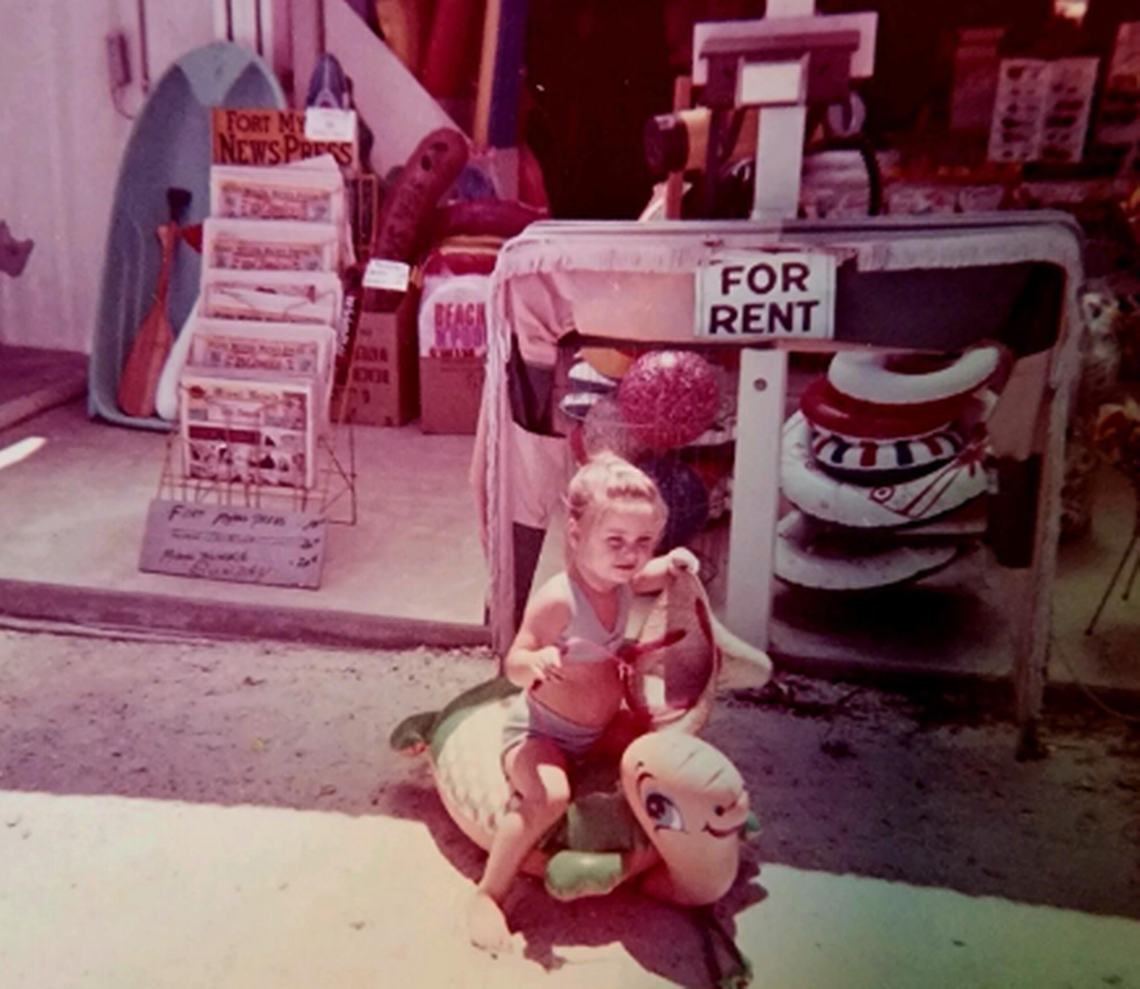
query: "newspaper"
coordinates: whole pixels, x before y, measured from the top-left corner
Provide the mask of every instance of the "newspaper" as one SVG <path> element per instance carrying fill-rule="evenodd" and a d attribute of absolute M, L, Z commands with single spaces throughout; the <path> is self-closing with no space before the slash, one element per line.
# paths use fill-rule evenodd
<path fill-rule="evenodd" d="M 343 287 L 340 279 L 330 273 L 271 272 L 204 269 L 202 275 L 202 310 L 205 317 L 241 320 L 258 320 L 310 324 L 335 325 L 343 305 Z"/>
<path fill-rule="evenodd" d="M 341 239 L 335 225 L 284 221 L 266 221 L 216 218 L 210 217 L 203 223 L 204 263 L 207 268 L 250 271 L 254 270 L 267 271 L 336 272 L 341 264 Z"/>

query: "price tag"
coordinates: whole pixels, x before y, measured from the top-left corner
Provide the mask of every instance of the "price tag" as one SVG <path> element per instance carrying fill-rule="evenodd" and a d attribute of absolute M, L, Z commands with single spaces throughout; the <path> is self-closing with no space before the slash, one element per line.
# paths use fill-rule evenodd
<path fill-rule="evenodd" d="M 307 140 L 326 142 L 355 142 L 357 124 L 355 111 L 329 108 L 311 107 L 305 110 L 304 135 Z"/>
<path fill-rule="evenodd" d="M 252 509 L 155 499 L 150 503 L 139 566 L 142 571 L 210 579 L 278 586 L 316 588 L 320 586 L 327 520 L 318 513 L 263 509 Z"/>
<path fill-rule="evenodd" d="M 395 291 L 407 291 L 410 275 L 410 268 L 408 264 L 390 260 L 374 259 L 369 261 L 363 276 L 363 284 L 365 288 Z"/>

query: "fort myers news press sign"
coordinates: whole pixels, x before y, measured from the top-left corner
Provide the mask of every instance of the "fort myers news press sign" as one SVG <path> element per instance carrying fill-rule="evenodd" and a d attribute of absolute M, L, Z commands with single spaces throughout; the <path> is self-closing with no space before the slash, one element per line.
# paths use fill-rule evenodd
<path fill-rule="evenodd" d="M 748 340 L 782 339 L 831 339 L 834 334 L 834 307 L 836 272 L 836 258 L 828 253 L 795 249 L 762 250 L 718 252 L 698 268 L 696 290 L 696 335 L 717 342 L 744 342 Z"/>
<path fill-rule="evenodd" d="M 356 140 L 316 140 L 306 133 L 306 113 L 298 110 L 244 109 L 215 108 L 212 114 L 212 160 L 215 164 L 238 165 L 277 165 L 330 153 L 342 168 L 355 168 L 359 162 Z"/>

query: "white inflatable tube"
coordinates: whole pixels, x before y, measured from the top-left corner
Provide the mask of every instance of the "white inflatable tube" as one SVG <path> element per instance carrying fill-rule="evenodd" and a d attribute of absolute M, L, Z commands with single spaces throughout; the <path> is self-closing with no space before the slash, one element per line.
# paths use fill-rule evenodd
<path fill-rule="evenodd" d="M 932 467 L 929 473 L 903 481 L 866 486 L 843 481 L 828 475 L 812 457 L 810 428 L 802 413 L 797 412 L 784 425 L 781 453 L 781 491 L 797 508 L 814 517 L 847 526 L 870 529 L 911 525 L 935 518 L 959 507 L 986 490 L 986 478 L 981 452 L 976 445 L 968 445 L 953 461 Z"/>
<path fill-rule="evenodd" d="M 894 586 L 932 574 L 950 564 L 959 554 L 962 545 L 951 541 L 934 544 L 907 543 L 901 539 L 896 545 L 882 545 L 873 550 L 823 554 L 813 545 L 812 528 L 807 518 L 798 511 L 791 511 L 778 524 L 775 557 L 775 573 L 783 581 L 798 586 L 827 591 L 853 591 Z"/>
<path fill-rule="evenodd" d="M 836 354 L 828 368 L 828 380 L 835 390 L 856 400 L 883 405 L 899 405 L 935 402 L 970 393 L 988 381 L 998 369 L 1002 356 L 1001 349 L 995 346 L 981 346 L 967 351 L 949 366 L 935 371 L 911 373 L 888 368 L 890 355 L 879 352 L 843 351 Z"/>
<path fill-rule="evenodd" d="M 964 441 L 955 429 L 946 429 L 924 437 L 881 441 L 849 438 L 812 427 L 812 452 L 818 464 L 839 477 L 850 474 L 872 479 L 879 475 L 905 471 L 913 475 L 954 459 L 964 447 Z"/>

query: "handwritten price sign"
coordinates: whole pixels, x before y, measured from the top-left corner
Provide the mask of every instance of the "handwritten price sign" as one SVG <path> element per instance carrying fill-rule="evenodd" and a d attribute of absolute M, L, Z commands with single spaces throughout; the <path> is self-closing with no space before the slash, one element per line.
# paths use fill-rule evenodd
<path fill-rule="evenodd" d="M 139 568 L 144 571 L 219 580 L 316 589 L 320 584 L 325 546 L 326 518 L 314 513 L 204 505 L 154 499 L 150 504 Z"/>

